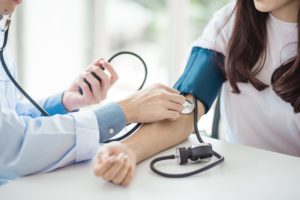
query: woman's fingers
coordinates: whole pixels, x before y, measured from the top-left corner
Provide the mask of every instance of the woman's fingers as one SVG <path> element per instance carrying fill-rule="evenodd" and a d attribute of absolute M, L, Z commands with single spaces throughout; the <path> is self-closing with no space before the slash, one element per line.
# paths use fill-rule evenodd
<path fill-rule="evenodd" d="M 134 173 L 134 168 L 132 167 L 131 166 L 128 170 L 128 171 L 125 177 L 121 183 L 121 185 L 126 186 L 128 186 L 133 177 Z"/>
<path fill-rule="evenodd" d="M 94 163 L 94 172 L 97 177 L 102 177 L 106 171 L 110 169 L 114 162 L 115 155 L 117 150 L 113 147 L 108 145 L 101 148 L 99 150 L 96 156 Z"/>
<path fill-rule="evenodd" d="M 123 166 L 115 176 L 112 181 L 113 183 L 117 184 L 121 184 L 124 179 L 125 179 L 128 172 L 130 168 L 129 162 L 127 158 L 125 163 L 124 161 L 124 165 Z"/>
<path fill-rule="evenodd" d="M 119 172 L 123 167 L 124 163 L 126 162 L 127 156 L 125 153 L 120 153 L 120 154 L 113 158 L 112 163 L 113 161 L 113 163 L 110 168 L 110 169 L 107 170 L 103 175 L 103 179 L 108 180 L 110 181 L 114 179 L 114 178 Z"/>
<path fill-rule="evenodd" d="M 129 184 L 128 175 L 130 171 L 130 177 L 133 176 L 136 163 L 136 157 L 134 153 L 125 145 L 121 143 L 117 142 L 112 142 L 100 148 L 94 161 L 93 166 L 94 174 L 98 177 L 102 177 L 104 180 L 111 181 L 116 184 L 122 184 L 125 182 Z"/>
<path fill-rule="evenodd" d="M 98 159 L 97 157 L 94 165 L 93 165 L 94 167 L 93 172 L 94 170 L 94 174 L 98 177 L 103 177 L 103 176 L 107 170 L 109 170 L 113 164 L 113 159 L 111 156 L 110 160 L 107 155 L 103 155 L 103 157 L 98 156 Z"/>

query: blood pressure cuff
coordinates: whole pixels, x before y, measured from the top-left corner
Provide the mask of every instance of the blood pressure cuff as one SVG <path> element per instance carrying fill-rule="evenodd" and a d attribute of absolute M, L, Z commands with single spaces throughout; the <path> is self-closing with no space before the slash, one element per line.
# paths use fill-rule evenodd
<path fill-rule="evenodd" d="M 198 100 L 202 102 L 205 109 L 205 113 L 207 113 L 214 101 L 219 92 L 222 85 L 225 80 L 225 78 L 220 66 L 224 64 L 224 55 L 215 51 L 206 49 L 199 47 L 193 47 L 192 51 L 186 66 L 184 72 L 174 86 L 174 88 L 181 92 L 183 94 L 193 94 Z"/>

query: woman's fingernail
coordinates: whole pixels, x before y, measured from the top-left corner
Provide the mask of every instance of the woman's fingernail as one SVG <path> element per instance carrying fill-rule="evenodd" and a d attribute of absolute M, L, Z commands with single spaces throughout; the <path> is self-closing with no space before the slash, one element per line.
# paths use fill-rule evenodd
<path fill-rule="evenodd" d="M 125 154 L 122 152 L 117 156 L 121 159 L 123 159 L 123 158 Z"/>
<path fill-rule="evenodd" d="M 106 154 L 105 153 L 102 157 L 103 160 L 107 160 L 108 159 L 108 155 Z"/>
<path fill-rule="evenodd" d="M 127 159 L 128 155 L 126 153 L 122 152 L 121 155 L 122 153 L 121 158 L 123 160 Z"/>

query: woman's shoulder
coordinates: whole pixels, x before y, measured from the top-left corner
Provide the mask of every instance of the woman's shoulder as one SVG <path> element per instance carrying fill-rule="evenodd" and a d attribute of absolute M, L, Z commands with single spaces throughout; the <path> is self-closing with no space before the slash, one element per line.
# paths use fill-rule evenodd
<path fill-rule="evenodd" d="M 232 15 L 233 11 L 234 12 L 236 5 L 236 0 L 233 0 L 231 1 L 224 6 L 220 8 L 220 9 L 216 11 L 214 15 L 216 15 L 220 17 L 227 17 L 231 15 Z"/>
<path fill-rule="evenodd" d="M 198 46 L 214 50 L 226 55 L 226 50 L 234 24 L 234 19 L 235 15 L 234 14 L 235 10 L 236 2 L 237 1 L 233 0 L 215 12 L 213 16 L 206 26 L 200 38 L 195 42 L 193 46 Z"/>

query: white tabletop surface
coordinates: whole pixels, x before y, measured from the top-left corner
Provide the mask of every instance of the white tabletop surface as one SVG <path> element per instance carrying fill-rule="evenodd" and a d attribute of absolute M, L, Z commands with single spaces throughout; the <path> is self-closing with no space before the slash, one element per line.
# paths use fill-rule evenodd
<path fill-rule="evenodd" d="M 136 200 L 147 199 L 151 200 L 160 199 L 189 199 L 205 200 L 212 199 L 230 200 L 239 199 L 256 199 L 271 200 L 282 199 L 287 200 L 300 199 L 300 185 L 298 182 L 300 179 L 300 158 L 285 155 L 239 145 L 233 145 L 220 141 L 207 138 L 203 138 L 208 142 L 210 142 L 215 150 L 225 156 L 225 163 L 201 174 L 195 175 L 191 177 L 178 179 L 173 179 L 161 177 L 155 174 L 150 170 L 149 165 L 151 158 L 139 164 L 133 182 L 127 187 L 121 187 L 108 182 L 103 181 L 94 177 L 91 168 L 91 162 L 87 162 L 63 168 L 50 173 L 34 175 L 19 179 L 0 187 L 0 200 L 29 200 L 38 199 L 42 200 L 65 199 L 78 200 L 76 199 L 99 200 L 124 200 L 131 199 Z M 157 165 L 161 169 L 167 172 L 181 172 L 199 167 L 199 164 L 191 164 L 188 166 L 178 166 L 174 159 Z M 192 136 L 184 143 L 179 146 L 193 144 L 197 144 L 196 137 Z M 160 154 L 161 155 L 166 155 L 175 153 L 174 147 Z"/>

